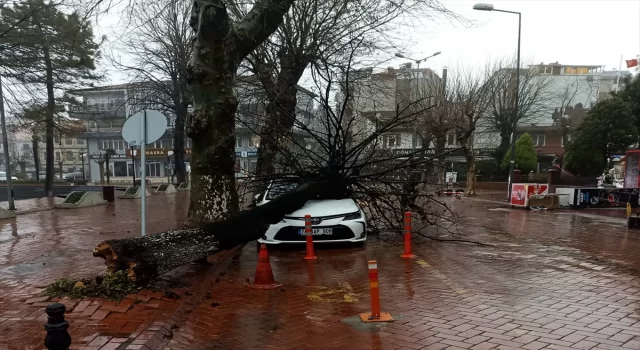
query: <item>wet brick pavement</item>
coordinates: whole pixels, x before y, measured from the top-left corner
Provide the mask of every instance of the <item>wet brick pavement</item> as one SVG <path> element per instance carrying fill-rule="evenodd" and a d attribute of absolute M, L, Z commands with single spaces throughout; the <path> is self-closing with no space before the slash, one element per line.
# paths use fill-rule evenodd
<path fill-rule="evenodd" d="M 640 231 L 627 231 L 624 220 L 588 211 L 524 211 L 481 200 L 446 198 L 462 216 L 457 227 L 452 228 L 458 237 L 490 243 L 494 247 L 429 241 L 415 248 L 416 258 L 408 261 L 399 258 L 403 247 L 373 240 L 364 247 L 317 248 L 318 261 L 303 261 L 304 251 L 281 248 L 271 248 L 271 262 L 277 281 L 284 285 L 281 289 L 266 291 L 248 289 L 246 285 L 253 275 L 257 259 L 254 244 L 247 246 L 241 258 L 233 263 L 228 273 L 192 311 L 187 321 L 159 346 L 175 349 L 494 349 L 640 349 L 640 273 Z M 369 258 L 378 260 L 383 310 L 397 317 L 396 323 L 363 325 L 356 316 L 369 310 L 369 299 L 366 262 Z"/>
<path fill-rule="evenodd" d="M 66 277 L 76 279 L 93 276 L 105 270 L 103 260 L 92 257 L 92 250 L 100 242 L 107 239 L 137 236 L 140 232 L 140 200 L 116 200 L 116 202 L 103 206 L 64 210 L 58 209 L 18 215 L 15 219 L 0 220 L 0 349 L 20 349 L 43 348 L 45 314 L 44 309 L 51 301 L 37 296 L 45 286 L 59 278 Z M 107 348 L 118 342 L 127 341 L 129 336 L 134 336 L 161 324 L 153 324 L 158 320 L 165 320 L 180 307 L 179 303 L 161 294 L 141 290 L 141 295 L 133 296 L 117 305 L 113 302 L 91 299 L 80 302 L 68 300 L 61 300 L 67 307 L 71 334 L 74 340 L 74 348 L 86 345 L 88 349 L 96 349 L 103 345 Z M 188 192 L 173 195 L 149 197 L 147 232 L 158 232 L 182 226 L 188 204 Z M 197 266 L 186 266 L 171 272 L 167 278 L 174 277 L 189 285 L 202 276 L 205 268 Z M 46 209 L 50 204 L 48 199 L 16 201 L 18 209 L 31 210 Z M 176 289 L 178 295 L 184 295 L 185 290 Z"/>
<path fill-rule="evenodd" d="M 74 349 L 451 349 L 640 349 L 640 316 L 637 310 L 640 294 L 640 243 L 637 231 L 628 231 L 617 210 L 547 211 L 513 210 L 503 204 L 486 200 L 445 198 L 461 216 L 457 226 L 451 228 L 457 237 L 482 241 L 495 247 L 429 241 L 416 247 L 417 258 L 407 261 L 399 257 L 403 247 L 375 240 L 375 236 L 365 247 L 335 246 L 317 248 L 318 261 L 303 261 L 304 252 L 296 248 L 271 248 L 273 269 L 282 289 L 261 292 L 246 287 L 254 272 L 257 259 L 254 243 L 246 246 L 240 259 L 231 261 L 234 251 L 216 254 L 214 267 L 191 265 L 174 270 L 166 277 L 190 287 L 171 289 L 182 297 L 176 301 L 162 292 L 142 291 L 118 303 L 95 299 L 81 301 L 61 300 L 67 306 Z M 46 298 L 37 297 L 43 285 L 63 276 L 75 278 L 91 276 L 104 270 L 103 262 L 91 256 L 92 247 L 104 239 L 139 235 L 139 201 L 117 201 L 115 205 L 66 211 L 52 210 L 18 216 L 0 223 L 0 277 L 0 349 L 43 349 Z M 180 226 L 186 211 L 186 194 L 150 198 L 149 233 Z M 356 315 L 369 309 L 366 260 L 378 259 L 383 311 L 392 313 L 398 320 L 390 324 L 363 325 Z M 224 276 L 215 267 L 220 259 L 232 264 Z"/>

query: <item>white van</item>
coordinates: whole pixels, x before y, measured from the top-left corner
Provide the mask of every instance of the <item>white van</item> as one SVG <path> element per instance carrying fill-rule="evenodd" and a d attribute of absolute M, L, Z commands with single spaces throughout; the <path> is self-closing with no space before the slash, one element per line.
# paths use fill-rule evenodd
<path fill-rule="evenodd" d="M 0 171 L 0 181 L 7 181 L 7 176 L 6 172 L 2 171 Z M 17 177 L 13 176 L 11 176 L 11 179 L 15 181 L 16 180 L 18 180 Z"/>

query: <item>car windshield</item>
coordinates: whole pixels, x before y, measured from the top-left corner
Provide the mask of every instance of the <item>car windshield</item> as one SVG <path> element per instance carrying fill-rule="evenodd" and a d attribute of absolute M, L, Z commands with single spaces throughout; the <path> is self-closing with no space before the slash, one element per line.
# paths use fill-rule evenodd
<path fill-rule="evenodd" d="M 282 195 L 295 189 L 298 183 L 294 181 L 277 181 L 272 183 L 268 191 L 266 198 L 267 200 L 271 200 L 276 198 Z"/>
<path fill-rule="evenodd" d="M 298 184 L 298 180 L 279 180 L 273 182 L 270 187 L 266 195 L 266 200 L 272 200 L 288 192 L 292 191 L 296 188 Z M 327 191 L 324 193 L 320 194 L 312 199 L 319 200 L 336 199 L 340 199 L 351 198 L 349 191 L 344 192 L 342 191 Z"/>

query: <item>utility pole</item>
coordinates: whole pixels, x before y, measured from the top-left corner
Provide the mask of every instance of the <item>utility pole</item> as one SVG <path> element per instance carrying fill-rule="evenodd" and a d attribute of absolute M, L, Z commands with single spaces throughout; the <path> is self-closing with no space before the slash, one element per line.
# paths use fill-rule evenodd
<path fill-rule="evenodd" d="M 4 108 L 4 99 L 3 95 L 2 78 L 0 74 L 0 119 L 3 143 L 4 157 L 6 168 L 7 193 L 8 197 L 9 210 L 15 211 L 16 210 L 14 201 L 10 162 L 9 152 L 8 145 L 8 139 L 6 127 L 6 122 Z"/>

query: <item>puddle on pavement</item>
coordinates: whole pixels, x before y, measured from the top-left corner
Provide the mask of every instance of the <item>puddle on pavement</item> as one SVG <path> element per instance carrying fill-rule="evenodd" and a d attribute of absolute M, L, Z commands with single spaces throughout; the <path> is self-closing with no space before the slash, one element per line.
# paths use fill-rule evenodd
<path fill-rule="evenodd" d="M 312 301 L 320 302 L 333 303 L 351 303 L 359 301 L 357 294 L 353 290 L 349 283 L 344 283 L 339 283 L 337 287 L 338 288 L 318 287 L 319 290 L 308 294 L 308 299 Z"/>
<path fill-rule="evenodd" d="M 341 320 L 341 322 L 351 325 L 354 328 L 358 330 L 367 332 L 374 333 L 381 329 L 386 325 L 391 322 L 373 322 L 365 323 L 360 319 L 359 315 L 355 315 Z M 395 321 L 401 320 L 402 316 L 394 314 L 392 316 Z"/>

